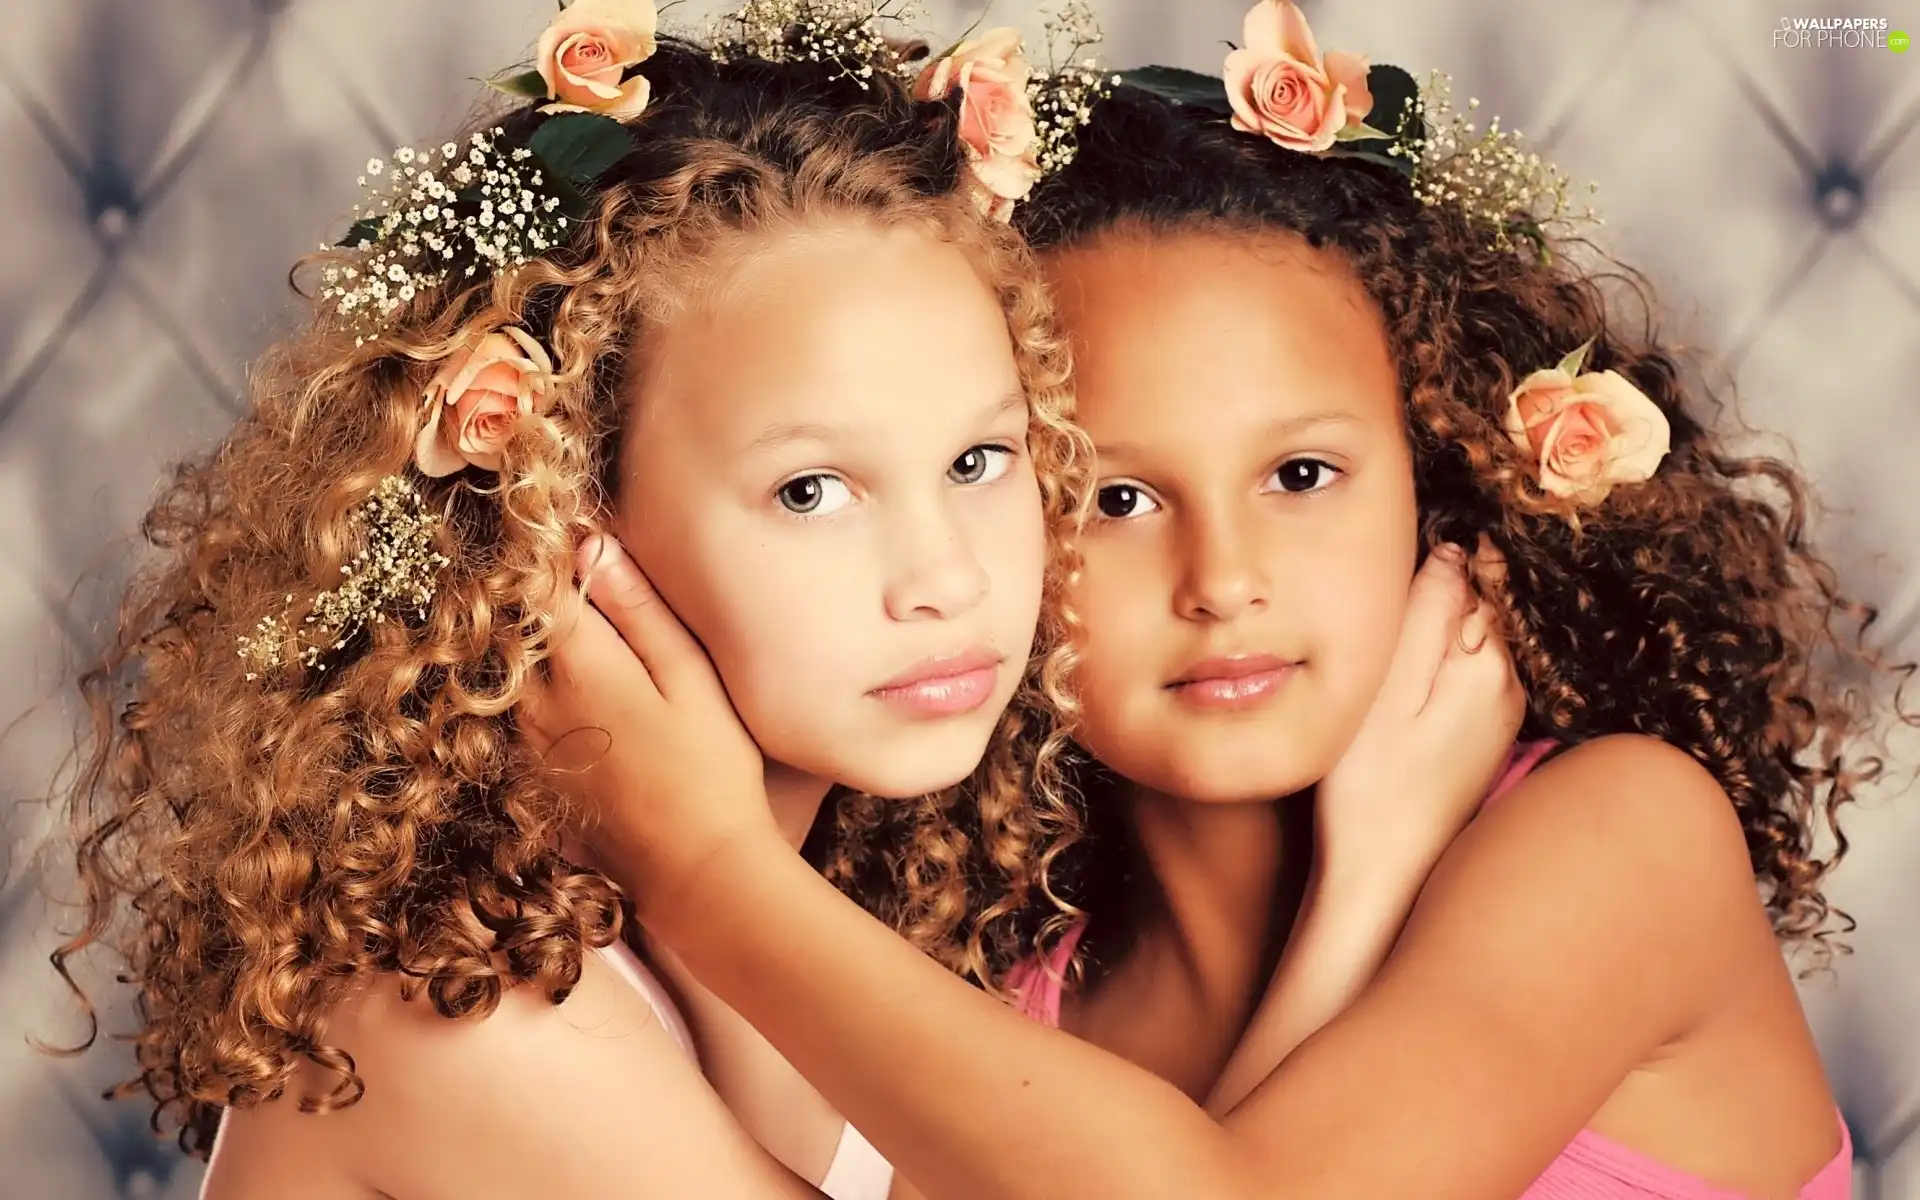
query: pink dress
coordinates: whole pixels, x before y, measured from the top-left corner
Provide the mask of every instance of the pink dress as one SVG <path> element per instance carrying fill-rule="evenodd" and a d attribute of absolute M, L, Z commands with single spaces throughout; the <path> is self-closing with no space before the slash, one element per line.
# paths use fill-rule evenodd
<path fill-rule="evenodd" d="M 1713 1185 L 1591 1131 L 1582 1130 L 1519 1199 L 1524 1200 L 1746 1200 L 1742 1195 Z M 1086 926 L 1073 925 L 1043 961 L 1036 957 L 1022 962 L 1009 973 L 1005 985 L 1022 1014 L 1051 1026 L 1058 1027 L 1064 972 Z M 1851 1200 L 1852 1146 L 1846 1124 L 1840 1121 L 1841 1145 L 1836 1156 L 1799 1190 L 1799 1200 Z M 1517 746 L 1486 799 L 1489 803 L 1510 789 L 1556 747 L 1555 742 L 1543 741 Z"/>

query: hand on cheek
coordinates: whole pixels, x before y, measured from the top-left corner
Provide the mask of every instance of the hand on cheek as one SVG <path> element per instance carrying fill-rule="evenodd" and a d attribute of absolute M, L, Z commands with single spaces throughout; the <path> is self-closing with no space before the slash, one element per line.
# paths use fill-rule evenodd
<path fill-rule="evenodd" d="M 1428 867 L 1473 814 L 1518 731 L 1525 704 L 1505 640 L 1498 635 L 1498 613 L 1469 586 L 1465 553 L 1448 545 L 1433 553 L 1415 577 L 1398 645 L 1383 686 L 1355 738 L 1318 790 L 1322 844 L 1341 857 L 1374 857 L 1395 869 Z M 1483 549 L 1474 574 L 1484 577 L 1499 567 L 1497 554 Z"/>
<path fill-rule="evenodd" d="M 545 755 L 556 783 L 581 803 L 582 832 L 643 912 L 681 896 L 704 864 L 737 838 L 778 832 L 766 803 L 762 758 L 735 713 L 707 657 L 619 544 L 599 535 L 581 547 L 580 566 L 589 601 L 556 638 L 544 678 L 530 683 L 519 709 L 523 728 Z"/>

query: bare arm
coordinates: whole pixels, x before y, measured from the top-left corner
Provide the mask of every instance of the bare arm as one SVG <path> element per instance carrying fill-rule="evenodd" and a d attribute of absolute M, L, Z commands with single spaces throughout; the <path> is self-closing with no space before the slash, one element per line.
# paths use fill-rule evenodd
<path fill-rule="evenodd" d="M 742 837 L 711 865 L 712 887 L 683 895 L 654 924 L 699 976 L 750 1019 L 930 1197 L 1042 1198 L 1064 1195 L 1342 1198 L 1365 1194 L 1471 1198 L 1517 1195 L 1639 1062 L 1693 1027 L 1730 977 L 1729 958 L 1760 922 L 1741 834 L 1722 793 L 1700 767 L 1661 744 L 1628 738 L 1587 744 L 1549 765 L 1461 837 L 1442 860 L 1376 984 L 1217 1123 L 1165 1082 L 1101 1050 L 1025 1020 L 923 958 L 820 880 L 781 843 Z"/>
<path fill-rule="evenodd" d="M 553 1006 L 529 987 L 512 988 L 488 1018 L 452 1020 L 434 1014 L 424 997 L 406 1004 L 388 987 L 342 1012 L 334 1031 L 367 1084 L 360 1103 L 326 1116 L 302 1114 L 285 1098 L 242 1116 L 210 1182 L 209 1199 L 280 1194 L 289 1160 L 343 1165 L 361 1185 L 401 1200 L 442 1200 L 543 1195 L 596 1198 L 708 1196 L 741 1200 L 797 1200 L 821 1195 L 774 1160 L 742 1130 L 642 998 L 589 953 L 580 984 L 561 1006 Z"/>

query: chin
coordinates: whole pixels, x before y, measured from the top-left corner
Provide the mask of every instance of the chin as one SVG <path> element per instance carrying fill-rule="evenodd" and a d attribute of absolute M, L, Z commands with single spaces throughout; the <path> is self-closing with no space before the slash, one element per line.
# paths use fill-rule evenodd
<path fill-rule="evenodd" d="M 1202 805 L 1266 804 L 1304 790 L 1324 775 L 1328 764 L 1306 761 L 1304 756 L 1278 756 L 1258 751 L 1271 744 L 1262 738 L 1257 747 L 1248 745 L 1245 737 L 1208 747 L 1206 738 L 1188 738 L 1171 745 L 1134 744 L 1130 752 L 1096 756 L 1109 770 L 1133 784 L 1184 803 Z"/>
<path fill-rule="evenodd" d="M 989 723 L 969 723 L 967 728 L 956 722 L 951 729 L 937 727 L 906 731 L 897 730 L 868 740 L 857 755 L 841 756 L 829 776 L 842 785 L 884 799 L 909 799 L 948 788 L 964 782 L 976 770 L 986 753 L 993 726 Z"/>

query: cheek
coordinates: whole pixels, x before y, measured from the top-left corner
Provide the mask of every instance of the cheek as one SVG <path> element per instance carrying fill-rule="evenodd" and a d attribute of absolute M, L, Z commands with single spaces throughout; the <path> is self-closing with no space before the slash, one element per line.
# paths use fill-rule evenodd
<path fill-rule="evenodd" d="M 1082 705 L 1081 739 L 1098 757 L 1111 758 L 1101 750 L 1122 733 L 1126 708 L 1141 691 L 1142 648 L 1164 649 L 1172 619 L 1170 605 L 1170 568 L 1152 540 L 1131 532 L 1083 540 L 1081 574 L 1068 599 L 1079 624 L 1076 690 Z"/>
<path fill-rule="evenodd" d="M 1048 558 L 1046 524 L 1039 488 L 1029 465 L 1023 463 L 1017 475 L 1010 474 L 965 508 L 970 543 L 990 581 L 987 603 L 992 607 L 992 633 L 1003 640 L 1001 649 L 1010 654 L 1020 653 L 1031 645 L 1033 630 L 1038 621 Z"/>
<path fill-rule="evenodd" d="M 1409 568 L 1398 557 L 1381 554 L 1341 564 L 1329 591 L 1323 595 L 1317 624 L 1326 631 L 1328 646 L 1340 663 L 1334 683 L 1346 703 L 1364 710 L 1378 692 L 1397 646 L 1406 609 L 1411 577 Z"/>
<path fill-rule="evenodd" d="M 728 518 L 728 501 L 712 498 L 653 509 L 651 519 L 641 516 L 646 497 L 623 503 L 615 531 L 670 607 L 706 649 L 746 727 L 769 755 L 781 759 L 795 739 L 806 740 L 795 728 L 821 709 L 816 699 L 859 670 L 856 595 L 861 582 L 858 572 L 828 569 L 825 555 L 800 531 L 755 529 L 752 522 Z"/>
<path fill-rule="evenodd" d="M 1417 554 L 1417 515 L 1409 469 L 1403 478 L 1397 473 L 1382 484 L 1335 544 L 1327 546 L 1315 569 L 1322 573 L 1322 586 L 1312 590 L 1315 625 L 1321 632 L 1330 668 L 1328 684 L 1338 695 L 1341 712 L 1357 723 L 1378 692 L 1399 640 Z"/>

